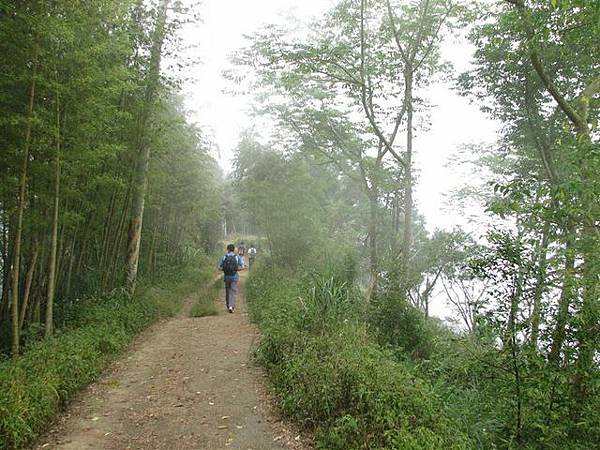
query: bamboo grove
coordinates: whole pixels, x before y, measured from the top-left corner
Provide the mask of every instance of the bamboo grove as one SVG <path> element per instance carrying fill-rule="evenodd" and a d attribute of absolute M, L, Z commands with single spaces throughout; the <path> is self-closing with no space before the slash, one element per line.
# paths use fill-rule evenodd
<path fill-rule="evenodd" d="M 237 174 L 244 187 L 243 200 L 270 236 L 275 254 L 290 240 L 280 238 L 292 217 L 307 217 L 302 233 L 304 248 L 293 253 L 310 259 L 310 245 L 306 236 L 315 236 L 317 253 L 328 248 L 312 229 L 317 222 L 325 225 L 321 232 L 333 238 L 333 254 L 355 246 L 369 270 L 367 301 L 385 308 L 374 320 L 384 343 L 413 349 L 420 367 L 437 367 L 433 383 L 449 383 L 444 395 L 454 400 L 453 409 L 481 448 L 588 448 L 589 442 L 597 442 L 599 425 L 600 279 L 600 156 L 598 122 L 600 110 L 600 7 L 597 1 L 511 0 L 496 2 L 457 2 L 446 0 L 341 0 L 301 38 L 273 25 L 253 35 L 247 48 L 235 56 L 231 80 L 240 80 L 249 67 L 256 78 L 247 80 L 257 94 L 256 108 L 277 123 L 278 136 L 270 146 L 283 151 L 283 156 L 247 138 L 240 143 Z M 454 76 L 455 88 L 503 125 L 497 144 L 470 147 L 460 158 L 471 165 L 473 176 L 466 179 L 461 199 L 485 204 L 487 218 L 475 240 L 460 230 L 428 234 L 411 197 L 417 186 L 413 165 L 414 135 L 427 133 L 427 118 L 433 106 L 424 99 L 436 76 Z M 446 298 L 467 332 L 458 357 L 466 378 L 451 374 L 454 363 L 441 357 L 440 362 L 413 342 L 427 342 L 425 331 L 401 329 L 407 303 L 427 315 L 433 294 Z M 285 188 L 258 161 L 289 179 L 297 179 L 291 167 L 311 178 L 314 192 L 327 200 L 318 208 L 306 201 L 293 204 L 285 200 L 285 214 L 275 206 L 272 197 L 290 195 L 301 187 Z M 453 73 L 442 58 L 442 47 L 464 26 L 476 51 L 472 67 L 461 74 Z M 473 403 L 457 412 L 466 397 Z"/>
<path fill-rule="evenodd" d="M 165 77 L 161 69 L 165 54 L 176 55 L 182 50 L 177 31 L 189 17 L 189 11 L 176 1 L 151 2 L 110 0 L 20 1 L 1 0 L 0 5 L 0 52 L 3 61 L 0 76 L 0 224 L 2 289 L 0 307 L 0 344 L 2 351 L 18 355 L 21 344 L 40 335 L 52 336 L 54 327 L 65 322 L 82 297 L 123 287 L 133 294 L 139 275 L 152 280 L 165 268 L 182 264 L 194 249 L 210 249 L 220 233 L 220 173 L 215 161 L 207 153 L 208 146 L 199 130 L 186 122 L 183 103 L 177 92 L 177 72 Z"/>

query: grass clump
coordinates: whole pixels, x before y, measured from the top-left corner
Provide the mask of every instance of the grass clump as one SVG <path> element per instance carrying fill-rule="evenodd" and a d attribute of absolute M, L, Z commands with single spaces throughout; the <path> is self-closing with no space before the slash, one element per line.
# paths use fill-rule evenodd
<path fill-rule="evenodd" d="M 218 310 L 215 302 L 219 294 L 219 287 L 218 283 L 214 283 L 198 294 L 198 298 L 190 310 L 190 316 L 196 318 L 218 315 Z"/>
<path fill-rule="evenodd" d="M 162 286 L 141 284 L 135 296 L 130 299 L 123 290 L 116 290 L 102 296 L 85 299 L 71 313 L 69 322 L 50 339 L 31 343 L 24 354 L 13 360 L 7 360 L 0 363 L 0 449 L 23 448 L 32 442 L 39 434 L 43 432 L 63 405 L 84 386 L 95 380 L 109 361 L 125 349 L 133 337 L 159 318 L 173 315 L 181 305 L 181 300 L 200 284 L 211 278 L 212 271 L 206 263 L 206 269 L 180 268 L 168 277 L 169 281 Z"/>

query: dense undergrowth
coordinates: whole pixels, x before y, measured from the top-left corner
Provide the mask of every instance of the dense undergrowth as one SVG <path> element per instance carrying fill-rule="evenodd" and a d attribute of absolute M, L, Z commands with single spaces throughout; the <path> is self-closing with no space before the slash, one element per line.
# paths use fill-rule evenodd
<path fill-rule="evenodd" d="M 318 448 L 331 450 L 376 449 L 461 449 L 470 447 L 468 437 L 458 429 L 447 412 L 443 400 L 430 382 L 419 375 L 414 364 L 395 358 L 393 353 L 376 342 L 363 318 L 365 313 L 360 292 L 335 274 L 306 274 L 300 277 L 271 268 L 253 271 L 247 290 L 251 317 L 259 323 L 263 337 L 257 353 L 258 360 L 267 368 L 271 380 L 280 398 L 282 411 L 305 426 L 316 431 L 316 444 Z"/>
<path fill-rule="evenodd" d="M 360 291 L 354 288 L 347 275 L 330 269 L 289 272 L 265 265 L 254 270 L 246 288 L 251 316 L 260 326 L 263 335 L 256 357 L 267 370 L 279 398 L 282 412 L 314 432 L 317 448 L 331 450 L 386 449 L 588 449 L 596 437 L 589 434 L 574 438 L 560 405 L 548 405 L 543 394 L 547 380 L 533 367 L 520 367 L 520 387 L 516 391 L 510 356 L 496 347 L 492 339 L 459 335 L 407 305 L 391 290 L 384 290 L 366 307 Z M 556 422 L 544 422 L 548 407 L 556 409 Z M 593 430 L 592 424 L 585 424 L 585 429 Z"/>
<path fill-rule="evenodd" d="M 206 260 L 199 264 L 197 260 L 192 264 L 170 270 L 159 280 L 143 283 L 138 288 L 134 297 L 130 299 L 123 290 L 116 290 L 101 296 L 85 299 L 78 307 L 73 309 L 68 325 L 58 331 L 52 339 L 32 343 L 20 357 L 0 363 L 0 449 L 21 448 L 29 443 L 45 429 L 63 405 L 84 386 L 96 379 L 108 362 L 125 349 L 132 338 L 157 319 L 173 315 L 179 308 L 184 297 L 210 279 L 214 271 L 210 262 Z"/>

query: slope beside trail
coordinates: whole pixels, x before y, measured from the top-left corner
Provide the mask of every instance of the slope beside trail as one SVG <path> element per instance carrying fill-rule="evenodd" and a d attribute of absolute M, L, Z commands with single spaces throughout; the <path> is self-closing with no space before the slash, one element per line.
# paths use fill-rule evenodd
<path fill-rule="evenodd" d="M 237 311 L 233 314 L 226 313 L 222 292 L 218 307 L 219 316 L 190 319 L 188 311 L 197 295 L 188 298 L 181 314 L 169 320 L 156 324 L 136 339 L 128 352 L 111 366 L 97 383 L 89 386 L 74 400 L 49 433 L 39 440 L 36 449 L 170 449 L 309 450 L 303 438 L 275 416 L 267 395 L 262 371 L 251 362 L 251 353 L 257 338 L 257 329 L 248 321 L 244 295 L 245 276 L 241 277 Z"/>

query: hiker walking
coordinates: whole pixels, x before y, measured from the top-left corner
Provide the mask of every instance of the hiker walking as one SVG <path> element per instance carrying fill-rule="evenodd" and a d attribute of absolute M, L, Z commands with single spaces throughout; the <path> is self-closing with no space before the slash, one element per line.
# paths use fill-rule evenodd
<path fill-rule="evenodd" d="M 238 246 L 237 251 L 238 256 L 241 258 L 242 264 L 245 268 L 245 260 L 246 248 L 244 242 L 242 240 Z"/>
<path fill-rule="evenodd" d="M 257 252 L 256 248 L 252 245 L 251 245 L 248 251 L 249 259 L 249 266 L 251 266 L 254 262 L 256 258 Z"/>
<path fill-rule="evenodd" d="M 221 260 L 219 266 L 224 273 L 224 277 L 226 294 L 226 306 L 229 312 L 233 313 L 235 309 L 236 301 L 237 288 L 239 277 L 238 272 L 244 270 L 244 263 L 242 258 L 235 253 L 235 248 L 234 244 L 229 244 L 227 247 L 227 253 Z"/>

